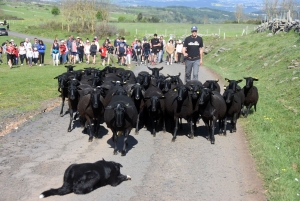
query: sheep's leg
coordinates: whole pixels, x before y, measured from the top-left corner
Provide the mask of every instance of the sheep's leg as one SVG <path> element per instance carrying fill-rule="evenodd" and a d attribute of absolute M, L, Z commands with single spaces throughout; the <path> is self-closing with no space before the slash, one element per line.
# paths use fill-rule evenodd
<path fill-rule="evenodd" d="M 99 121 L 97 117 L 95 120 L 94 118 L 94 127 L 95 131 L 94 134 L 95 138 L 99 138 L 98 137 L 99 128 L 100 120 Z"/>
<path fill-rule="evenodd" d="M 207 132 L 206 139 L 209 140 L 210 130 L 209 121 L 205 119 L 206 120 L 203 119 L 204 122 L 207 129 Z"/>
<path fill-rule="evenodd" d="M 135 134 L 138 135 L 139 133 L 138 126 L 139 128 L 139 121 L 140 113 L 138 113 L 136 125 Z"/>
<path fill-rule="evenodd" d="M 213 118 L 211 121 L 211 134 L 210 138 L 211 140 L 211 144 L 214 144 L 215 142 L 214 132 L 215 130 L 216 118 L 214 115 Z"/>
<path fill-rule="evenodd" d="M 70 120 L 68 128 L 68 132 L 71 132 L 72 128 L 71 130 L 71 126 L 73 119 L 73 109 L 71 108 L 69 108 L 70 118 Z"/>
<path fill-rule="evenodd" d="M 254 107 L 256 113 L 256 104 L 254 104 Z"/>
<path fill-rule="evenodd" d="M 92 120 L 89 118 L 87 118 L 87 122 L 89 127 L 89 137 L 88 142 L 92 142 L 93 140 L 93 128 L 94 130 Z"/>
<path fill-rule="evenodd" d="M 236 130 L 237 117 L 237 113 L 234 113 L 234 114 L 232 118 L 232 132 L 236 132 L 237 128 Z"/>
<path fill-rule="evenodd" d="M 194 137 L 194 133 L 193 122 L 192 117 L 189 122 L 190 126 L 191 133 L 190 134 L 190 138 L 193 139 Z"/>
<path fill-rule="evenodd" d="M 156 137 L 156 121 L 157 123 L 156 119 L 153 118 L 153 115 L 151 119 L 152 125 L 152 131 L 153 137 Z"/>
<path fill-rule="evenodd" d="M 173 135 L 172 142 L 175 142 L 176 138 L 176 134 L 178 129 L 178 123 L 179 121 L 177 117 L 175 117 L 175 126 Z"/>
<path fill-rule="evenodd" d="M 180 130 L 184 129 L 183 128 L 182 122 L 182 118 L 178 118 L 180 119 Z"/>
<path fill-rule="evenodd" d="M 223 135 L 226 136 L 227 135 L 226 131 L 227 127 L 227 115 L 223 120 Z"/>
<path fill-rule="evenodd" d="M 247 117 L 249 113 L 250 109 L 252 106 L 252 104 L 249 104 L 246 108 L 246 112 L 245 117 Z"/>
<path fill-rule="evenodd" d="M 118 154 L 117 147 L 118 136 L 116 131 L 113 131 L 113 138 L 114 146 L 114 150 L 113 154 L 116 155 Z"/>
<path fill-rule="evenodd" d="M 65 99 L 65 98 L 62 93 L 62 101 L 60 115 L 62 118 L 63 114 L 63 110 Z"/>
<path fill-rule="evenodd" d="M 164 116 L 162 117 L 163 123 L 163 131 L 165 134 L 166 130 L 166 126 L 165 122 L 166 120 Z"/>
<path fill-rule="evenodd" d="M 127 143 L 127 139 L 129 135 L 130 132 L 127 128 L 124 132 L 124 141 L 122 153 L 122 156 L 125 156 L 126 154 L 126 149 L 128 144 Z"/>

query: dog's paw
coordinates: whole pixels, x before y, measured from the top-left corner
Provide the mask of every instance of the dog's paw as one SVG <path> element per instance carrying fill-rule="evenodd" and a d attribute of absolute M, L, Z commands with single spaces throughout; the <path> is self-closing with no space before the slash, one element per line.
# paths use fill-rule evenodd
<path fill-rule="evenodd" d="M 131 178 L 128 174 L 127 176 L 127 180 L 131 180 Z"/>
<path fill-rule="evenodd" d="M 39 197 L 40 199 L 44 198 L 44 195 L 42 193 Z"/>

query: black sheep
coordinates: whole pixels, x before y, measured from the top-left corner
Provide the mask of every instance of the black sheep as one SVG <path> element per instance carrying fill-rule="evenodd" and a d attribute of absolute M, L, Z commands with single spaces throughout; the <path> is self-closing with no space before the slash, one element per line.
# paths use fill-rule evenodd
<path fill-rule="evenodd" d="M 160 89 L 154 86 L 150 86 L 145 92 L 145 99 L 144 97 L 145 102 L 144 109 L 146 114 L 145 115 L 146 119 L 149 119 L 149 121 L 146 120 L 145 122 L 148 122 L 149 125 L 148 128 L 151 128 L 151 133 L 155 138 L 156 134 L 157 124 L 162 121 L 163 123 L 163 129 L 164 133 L 166 131 L 165 124 L 164 111 L 165 113 L 165 104 L 163 99 L 165 98 L 164 95 Z"/>
<path fill-rule="evenodd" d="M 172 142 L 176 141 L 176 136 L 178 128 L 178 125 L 179 119 L 184 118 L 187 120 L 190 126 L 190 138 L 194 138 L 193 118 L 194 112 L 196 112 L 198 107 L 193 108 L 191 95 L 188 93 L 190 89 L 191 88 L 184 85 L 180 84 L 174 88 L 164 95 L 166 96 L 165 100 L 166 114 L 169 118 L 170 116 L 171 124 L 171 128 L 174 128 Z"/>
<path fill-rule="evenodd" d="M 111 100 L 109 104 L 105 109 L 104 116 L 104 120 L 106 123 L 108 128 L 112 129 L 113 137 L 112 137 L 114 144 L 114 155 L 118 154 L 117 150 L 117 146 L 118 134 L 122 134 L 123 132 L 124 138 L 124 143 L 122 152 L 122 156 L 126 155 L 127 139 L 132 129 L 136 126 L 137 118 L 138 114 L 133 102 L 130 97 L 123 95 L 114 95 Z"/>
<path fill-rule="evenodd" d="M 80 95 L 80 100 L 79 100 L 77 108 L 80 115 L 84 120 L 86 120 L 89 127 L 89 132 L 90 130 L 89 137 L 89 142 L 92 142 L 94 134 L 93 130 L 95 130 L 95 135 L 96 139 L 98 137 L 98 133 L 100 122 L 101 119 L 104 113 L 103 98 L 103 91 L 101 87 L 94 88 L 90 87 L 79 91 Z M 92 124 L 93 126 L 94 124 L 94 129 L 93 128 Z"/>
<path fill-rule="evenodd" d="M 218 83 L 219 80 L 218 79 L 216 80 L 207 80 L 203 83 L 203 87 L 206 88 L 208 88 L 212 90 L 212 91 L 216 91 L 220 93 L 220 85 Z"/>
<path fill-rule="evenodd" d="M 206 126 L 208 131 L 208 135 L 205 137 L 210 140 L 213 145 L 215 143 L 215 139 L 214 134 L 216 122 L 218 120 L 224 120 L 224 119 L 226 115 L 226 111 L 227 109 L 225 101 L 220 93 L 216 91 L 214 91 L 208 88 L 202 88 L 201 91 L 199 101 L 199 113 Z"/>
<path fill-rule="evenodd" d="M 131 87 L 130 94 L 131 98 L 133 101 L 138 113 L 137 122 L 136 127 L 135 134 L 137 134 L 139 133 L 138 129 L 140 118 L 141 112 L 143 111 L 144 105 L 144 97 L 145 91 L 143 87 L 143 86 L 138 83 L 137 83 Z"/>
<path fill-rule="evenodd" d="M 236 132 L 236 126 L 237 120 L 241 111 L 241 100 L 239 95 L 237 94 L 239 93 L 235 93 L 233 89 L 228 89 L 224 91 L 223 97 L 226 103 L 227 109 L 226 113 L 226 117 L 224 120 L 224 125 L 219 129 L 223 128 L 223 134 L 226 135 L 226 131 L 227 117 L 232 117 L 231 124 L 232 128 L 232 132 Z"/>
<path fill-rule="evenodd" d="M 246 112 L 244 112 L 245 117 L 247 117 L 252 106 L 254 106 L 255 112 L 256 110 L 256 105 L 258 101 L 259 97 L 258 91 L 257 87 L 253 85 L 253 81 L 258 81 L 258 79 L 256 78 L 248 77 L 244 77 L 245 81 L 246 79 L 246 84 L 243 88 L 243 89 L 245 95 L 245 99 L 244 104 L 246 107 Z"/>
<path fill-rule="evenodd" d="M 152 71 L 152 76 L 153 74 L 154 78 L 158 78 L 159 76 L 159 70 L 160 72 L 163 68 L 164 67 L 158 68 L 152 68 L 148 67 L 148 69 Z"/>

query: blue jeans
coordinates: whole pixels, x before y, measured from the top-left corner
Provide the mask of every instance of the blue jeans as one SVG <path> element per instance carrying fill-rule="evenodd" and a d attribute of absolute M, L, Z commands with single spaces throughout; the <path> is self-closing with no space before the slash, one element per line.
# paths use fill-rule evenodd
<path fill-rule="evenodd" d="M 158 56 L 158 63 L 161 62 L 163 54 L 163 51 L 159 51 Z"/>
<path fill-rule="evenodd" d="M 185 68 L 185 82 L 187 82 L 191 80 L 192 69 L 193 71 L 193 80 L 198 80 L 198 74 L 200 66 L 200 59 L 196 59 L 198 60 L 194 60 L 192 61 L 190 60 L 186 60 L 185 65 L 186 63 Z"/>
<path fill-rule="evenodd" d="M 62 59 L 62 64 L 66 63 L 66 54 L 63 54 L 61 55 Z"/>

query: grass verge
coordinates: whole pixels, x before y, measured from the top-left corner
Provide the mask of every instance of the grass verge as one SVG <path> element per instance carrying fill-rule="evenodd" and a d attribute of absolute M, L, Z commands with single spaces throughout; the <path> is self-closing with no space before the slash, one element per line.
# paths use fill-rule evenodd
<path fill-rule="evenodd" d="M 213 47 L 213 51 L 204 57 L 204 65 L 209 67 L 225 78 L 234 79 L 250 76 L 259 78 L 259 81 L 254 83 L 258 88 L 260 97 L 257 107 L 257 112 L 252 111 L 248 118 L 242 118 L 238 121 L 243 123 L 242 124 L 247 135 L 251 152 L 255 158 L 258 169 L 263 175 L 265 186 L 269 200 L 299 200 L 300 198 L 300 165 L 300 126 L 299 122 L 300 102 L 299 90 L 300 84 L 300 69 L 297 63 L 300 59 L 299 57 L 300 39 L 298 34 L 292 32 L 269 36 L 266 33 L 256 34 L 252 34 L 242 38 L 216 39 L 206 39 L 206 45 Z M 220 52 L 221 47 L 227 49 L 227 51 Z M 244 82 L 240 85 L 244 87 Z"/>

